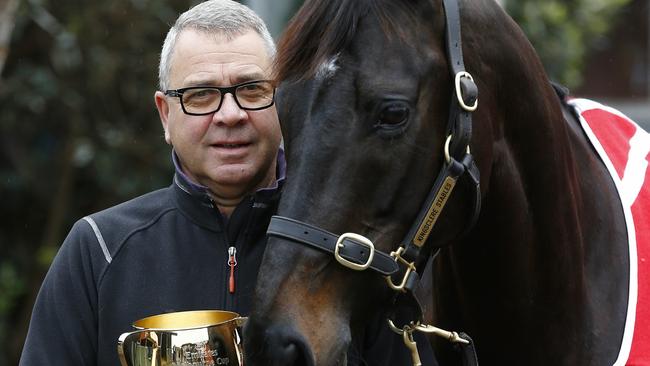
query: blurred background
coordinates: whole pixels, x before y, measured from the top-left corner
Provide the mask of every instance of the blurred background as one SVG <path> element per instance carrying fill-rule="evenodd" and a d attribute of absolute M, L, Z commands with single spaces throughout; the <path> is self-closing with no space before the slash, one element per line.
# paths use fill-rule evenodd
<path fill-rule="evenodd" d="M 16 365 L 25 336 L 33 301 L 49 264 L 74 221 L 83 216 L 171 183 L 170 151 L 165 142 L 152 97 L 157 85 L 157 62 L 163 38 L 178 14 L 197 2 L 186 0 L 119 0 L 97 1 L 67 0 L 0 0 L 0 205 L 0 365 Z M 619 108 L 650 130 L 650 26 L 650 0 L 506 0 L 500 2 L 522 27 L 540 54 L 552 79 L 569 86 L 574 95 L 598 99 Z M 303 0 L 243 0 L 265 19 L 276 39 Z"/>

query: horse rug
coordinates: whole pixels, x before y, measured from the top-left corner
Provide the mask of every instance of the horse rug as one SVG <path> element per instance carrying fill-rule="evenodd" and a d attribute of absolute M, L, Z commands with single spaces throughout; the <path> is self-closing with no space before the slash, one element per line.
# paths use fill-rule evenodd
<path fill-rule="evenodd" d="M 625 215 L 629 240 L 630 275 L 628 308 L 624 333 L 618 357 L 614 365 L 650 365 L 650 170 L 647 165 L 650 160 L 650 135 L 634 122 L 617 110 L 587 99 L 570 99 L 567 103 L 574 109 L 586 134 L 608 170 L 617 188 Z"/>

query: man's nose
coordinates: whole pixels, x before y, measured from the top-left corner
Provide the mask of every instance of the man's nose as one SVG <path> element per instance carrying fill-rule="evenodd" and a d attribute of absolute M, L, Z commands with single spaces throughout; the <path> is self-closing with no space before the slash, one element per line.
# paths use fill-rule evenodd
<path fill-rule="evenodd" d="M 247 115 L 246 111 L 241 109 L 237 103 L 233 94 L 227 92 L 223 97 L 222 103 L 220 109 L 215 113 L 213 118 L 215 123 L 219 123 L 227 125 L 234 125 L 239 123 L 246 119 Z"/>

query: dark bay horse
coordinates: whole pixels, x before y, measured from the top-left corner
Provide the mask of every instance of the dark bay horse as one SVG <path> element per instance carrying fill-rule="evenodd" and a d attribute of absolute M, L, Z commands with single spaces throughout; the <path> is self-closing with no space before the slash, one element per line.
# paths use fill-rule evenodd
<path fill-rule="evenodd" d="M 428 294 L 434 326 L 462 331 L 472 336 L 481 365 L 612 365 L 617 359 L 626 320 L 629 257 L 624 213 L 613 182 L 573 116 L 566 113 L 536 54 L 520 29 L 494 0 L 458 0 L 460 33 L 454 41 L 453 30 L 441 0 L 309 0 L 294 18 L 280 42 L 277 74 L 282 83 L 278 102 L 288 162 L 287 181 L 277 215 L 292 219 L 276 222 L 289 225 L 284 234 L 271 236 L 260 270 L 255 305 L 245 335 L 248 365 L 346 365 L 346 351 L 366 323 L 377 314 L 390 313 L 395 293 L 380 274 L 386 274 L 384 253 L 392 253 L 410 234 L 440 172 L 454 163 L 463 171 L 450 194 L 437 192 L 433 201 L 447 200 L 443 211 L 426 228 L 421 250 L 426 256 L 441 248 L 433 263 L 433 287 Z M 479 91 L 479 106 L 465 127 L 450 137 L 450 126 L 467 111 L 458 109 L 465 92 L 471 93 L 473 83 Z M 324 243 L 344 233 L 356 233 L 370 240 L 346 234 L 342 244 L 334 246 L 334 254 L 300 242 L 313 233 Z M 453 46 L 459 47 L 469 76 L 454 76 Z M 441 365 L 449 365 L 454 359 L 444 341 L 433 344 Z M 365 259 L 353 260 L 354 254 L 338 252 L 354 246 Z M 478 211 L 477 198 L 482 202 L 477 219 L 472 222 L 473 211 Z M 398 263 L 402 257 L 394 254 L 388 261 Z M 462 109 L 473 107 L 471 98 Z"/>

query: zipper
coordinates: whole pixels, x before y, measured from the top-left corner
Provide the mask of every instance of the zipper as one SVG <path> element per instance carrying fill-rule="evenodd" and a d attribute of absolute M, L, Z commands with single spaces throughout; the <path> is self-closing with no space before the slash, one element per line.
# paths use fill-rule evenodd
<path fill-rule="evenodd" d="M 237 265 L 236 254 L 236 247 L 232 246 L 228 248 L 228 264 L 230 268 L 229 278 L 228 285 L 229 293 L 234 294 L 235 292 L 235 266 Z"/>

